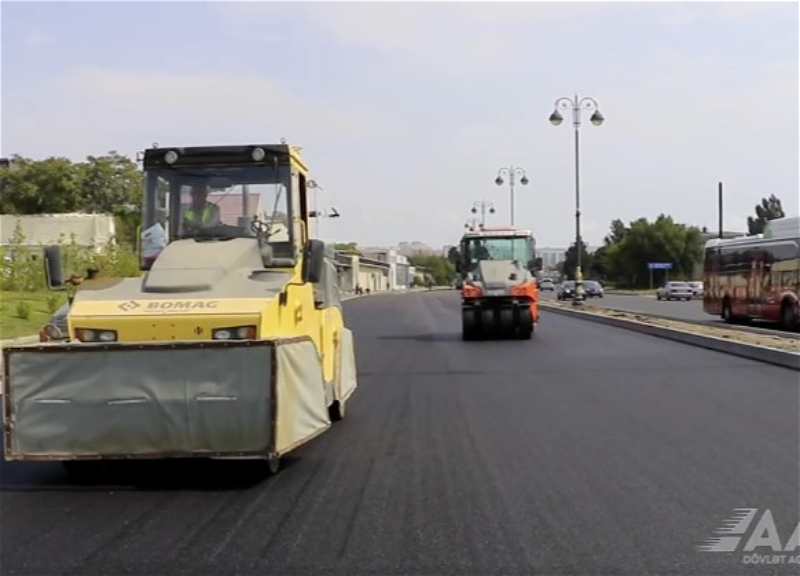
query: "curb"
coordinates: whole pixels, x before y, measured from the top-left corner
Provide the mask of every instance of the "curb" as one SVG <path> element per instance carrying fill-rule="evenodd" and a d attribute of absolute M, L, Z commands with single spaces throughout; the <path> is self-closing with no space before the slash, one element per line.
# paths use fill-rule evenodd
<path fill-rule="evenodd" d="M 544 306 L 541 309 L 567 316 L 584 319 L 597 323 L 633 331 L 678 342 L 745 358 L 786 368 L 800 372 L 800 354 L 756 345 L 731 341 L 721 338 L 695 334 L 681 330 L 645 324 L 630 320 L 610 317 L 556 307 Z"/>
<path fill-rule="evenodd" d="M 25 345 L 37 342 L 39 342 L 39 335 L 31 335 L 12 339 L 2 340 L 0 342 L 0 348 L 2 348 L 10 346 Z"/>

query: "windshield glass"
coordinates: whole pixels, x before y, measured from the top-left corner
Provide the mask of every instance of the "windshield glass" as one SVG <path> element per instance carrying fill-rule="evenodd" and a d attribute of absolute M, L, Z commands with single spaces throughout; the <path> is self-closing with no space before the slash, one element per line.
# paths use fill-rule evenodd
<path fill-rule="evenodd" d="M 210 168 L 194 167 L 148 170 L 145 176 L 146 183 L 142 241 L 142 256 L 151 259 L 171 240 L 190 238 L 206 241 L 248 237 L 255 237 L 257 231 L 263 234 L 265 241 L 272 247 L 272 256 L 277 257 L 279 266 L 294 266 L 294 235 L 290 222 L 290 173 L 288 167 L 255 166 Z"/>
<path fill-rule="evenodd" d="M 493 237 L 489 238 L 470 238 L 465 240 L 463 248 L 466 261 L 473 265 L 482 260 L 516 260 L 524 266 L 533 258 L 531 243 L 528 238 L 521 237 L 515 238 Z"/>

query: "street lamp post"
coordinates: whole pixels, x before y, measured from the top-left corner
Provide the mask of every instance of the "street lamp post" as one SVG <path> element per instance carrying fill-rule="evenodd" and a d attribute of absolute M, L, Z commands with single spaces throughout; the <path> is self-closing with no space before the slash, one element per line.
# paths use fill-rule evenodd
<path fill-rule="evenodd" d="M 480 226 L 476 218 L 470 218 L 465 222 L 464 227 L 465 229 L 472 232 L 480 229 Z"/>
<path fill-rule="evenodd" d="M 510 215 L 511 225 L 514 226 L 515 222 L 515 192 L 516 176 L 521 176 L 520 181 L 521 185 L 527 185 L 529 181 L 524 169 L 519 167 L 510 166 L 508 167 L 503 167 L 498 170 L 498 174 L 495 180 L 496 185 L 500 186 L 504 183 L 503 174 L 505 173 L 509 179 L 510 195 Z"/>
<path fill-rule="evenodd" d="M 474 215 L 480 212 L 480 225 L 481 227 L 485 226 L 486 222 L 486 213 L 493 214 L 495 213 L 495 209 L 493 203 L 487 200 L 481 200 L 473 203 L 471 211 Z"/>
<path fill-rule="evenodd" d="M 549 119 L 554 126 L 561 125 L 563 118 L 558 109 L 566 111 L 571 109 L 573 120 L 575 150 L 574 148 L 575 164 L 575 193 L 576 211 L 575 215 L 576 221 L 576 253 L 577 257 L 575 275 L 575 294 L 573 304 L 580 305 L 583 301 L 584 292 L 583 287 L 581 237 L 580 219 L 581 215 L 580 208 L 580 175 L 579 152 L 579 131 L 581 124 L 581 115 L 583 110 L 589 110 L 594 111 L 589 121 L 595 126 L 603 125 L 604 117 L 600 112 L 598 103 L 592 98 L 586 97 L 579 99 L 578 94 L 573 98 L 563 97 L 556 100 L 554 110 Z"/>
<path fill-rule="evenodd" d="M 316 231 L 316 237 L 320 239 L 320 220 L 323 215 L 319 207 L 319 192 L 325 189 L 312 179 L 307 181 L 306 187 L 314 191 L 314 209 L 311 213 L 316 219 L 315 227 Z M 310 238 L 310 230 L 309 229 L 307 233 Z"/>

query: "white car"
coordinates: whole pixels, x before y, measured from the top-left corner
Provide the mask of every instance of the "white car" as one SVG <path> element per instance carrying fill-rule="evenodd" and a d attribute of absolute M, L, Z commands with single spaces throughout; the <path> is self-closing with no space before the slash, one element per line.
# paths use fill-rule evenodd
<path fill-rule="evenodd" d="M 692 281 L 687 283 L 693 292 L 693 296 L 697 298 L 702 298 L 704 295 L 704 285 L 702 281 Z"/>
<path fill-rule="evenodd" d="M 548 278 L 546 278 L 539 281 L 539 289 L 545 291 L 555 291 L 555 286 L 552 280 Z"/>
<path fill-rule="evenodd" d="M 667 283 L 657 291 L 657 300 L 671 300 L 675 299 L 680 300 L 691 300 L 694 294 L 692 289 L 687 282 L 672 281 Z"/>

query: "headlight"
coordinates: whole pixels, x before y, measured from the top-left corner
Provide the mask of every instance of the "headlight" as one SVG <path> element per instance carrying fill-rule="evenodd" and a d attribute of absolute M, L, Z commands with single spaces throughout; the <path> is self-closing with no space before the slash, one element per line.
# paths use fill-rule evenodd
<path fill-rule="evenodd" d="M 113 342 L 117 341 L 117 332 L 112 330 L 92 329 L 77 328 L 75 332 L 77 340 L 84 342 Z"/>
<path fill-rule="evenodd" d="M 242 326 L 240 327 L 234 327 L 214 329 L 212 332 L 212 338 L 216 340 L 233 340 L 254 339 L 256 336 L 256 326 Z"/>

